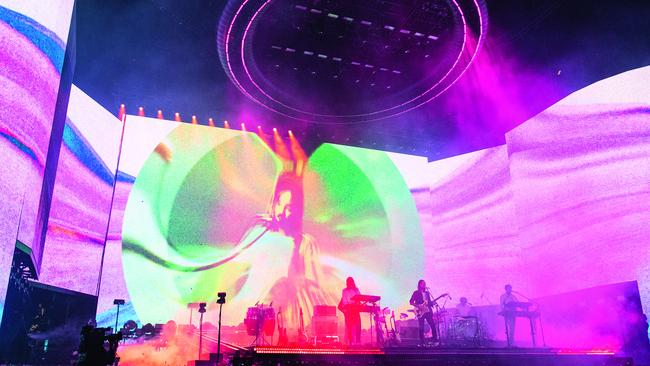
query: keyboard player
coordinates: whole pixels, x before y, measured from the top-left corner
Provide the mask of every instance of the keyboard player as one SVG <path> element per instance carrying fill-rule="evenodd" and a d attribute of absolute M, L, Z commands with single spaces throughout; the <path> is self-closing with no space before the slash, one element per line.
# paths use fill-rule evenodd
<path fill-rule="evenodd" d="M 346 281 L 346 288 L 343 289 L 341 299 L 337 308 L 344 314 L 345 322 L 345 340 L 348 345 L 359 345 L 361 337 L 361 323 L 359 303 L 352 298 L 361 294 L 355 283 L 354 279 L 352 277 L 348 277 Z"/>
<path fill-rule="evenodd" d="M 517 298 L 513 293 L 511 284 L 508 284 L 504 286 L 505 292 L 500 296 L 500 300 L 501 310 L 503 312 L 505 320 L 507 337 L 509 346 L 514 346 L 514 336 L 515 332 L 516 316 L 514 313 L 510 314 L 507 312 L 512 309 L 512 305 L 510 306 L 507 304 L 514 304 L 520 302 Z"/>

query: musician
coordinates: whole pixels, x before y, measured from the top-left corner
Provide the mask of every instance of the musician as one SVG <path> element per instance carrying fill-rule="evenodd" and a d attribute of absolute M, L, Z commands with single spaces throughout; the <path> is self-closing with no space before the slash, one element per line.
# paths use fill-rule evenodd
<path fill-rule="evenodd" d="M 505 292 L 500 296 L 500 300 L 501 310 L 504 311 L 513 310 L 507 305 L 510 303 L 515 303 L 519 301 L 513 293 L 512 287 L 509 283 L 504 286 Z M 508 339 L 508 343 L 510 346 L 514 345 L 514 336 L 515 332 L 516 316 L 513 314 L 511 315 L 506 312 L 504 315 L 506 326 L 506 331 Z"/>
<path fill-rule="evenodd" d="M 471 316 L 472 307 L 467 298 L 465 297 L 461 297 L 459 302 L 456 306 L 457 315 L 462 317 L 466 317 Z"/>
<path fill-rule="evenodd" d="M 345 321 L 345 338 L 348 345 L 356 345 L 360 344 L 361 334 L 361 320 L 359 308 L 354 306 L 356 302 L 352 300 L 353 296 L 360 295 L 360 292 L 356 285 L 354 280 L 352 277 L 348 277 L 346 281 L 346 287 L 342 291 L 341 299 L 338 306 L 339 310 L 344 313 Z"/>
<path fill-rule="evenodd" d="M 433 342 L 437 342 L 437 337 L 436 326 L 433 319 L 433 313 L 432 309 L 434 302 L 424 280 L 419 280 L 417 290 L 413 292 L 409 302 L 412 306 L 415 306 L 425 305 L 425 313 L 418 318 L 419 332 L 420 344 L 424 346 L 424 322 L 427 321 L 431 329 Z"/>

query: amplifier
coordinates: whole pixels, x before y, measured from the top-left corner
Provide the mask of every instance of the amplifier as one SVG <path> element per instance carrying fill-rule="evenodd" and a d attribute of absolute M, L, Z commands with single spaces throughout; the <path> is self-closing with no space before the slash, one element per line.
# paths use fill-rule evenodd
<path fill-rule="evenodd" d="M 313 335 L 319 337 L 332 336 L 336 336 L 338 333 L 338 321 L 336 316 L 312 316 L 312 325 Z"/>
<path fill-rule="evenodd" d="M 396 321 L 396 329 L 400 336 L 401 340 L 419 340 L 419 328 L 417 319 L 410 319 L 408 320 Z M 429 331 L 430 333 L 430 328 L 426 322 L 425 321 L 424 327 L 424 331 L 426 335 Z"/>
<path fill-rule="evenodd" d="M 322 305 L 318 305 L 314 306 L 314 316 L 336 316 L 336 312 L 337 310 L 336 306 Z"/>

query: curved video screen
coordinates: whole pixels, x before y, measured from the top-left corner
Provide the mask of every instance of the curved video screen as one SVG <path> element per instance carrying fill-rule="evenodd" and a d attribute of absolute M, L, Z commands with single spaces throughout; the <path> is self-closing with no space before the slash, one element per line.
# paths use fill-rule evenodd
<path fill-rule="evenodd" d="M 407 300 L 411 289 L 404 283 L 416 283 L 424 271 L 424 246 L 419 214 L 411 191 L 391 154 L 379 151 L 328 144 L 321 145 L 307 157 L 297 145 L 297 140 L 272 144 L 252 133 L 172 123 L 128 116 L 122 160 L 130 162 L 121 166 L 123 190 L 130 190 L 127 201 L 117 202 L 125 205 L 122 232 L 122 261 L 126 286 L 137 317 L 143 322 L 164 322 L 170 319 L 186 320 L 188 303 L 205 302 L 216 307 L 217 292 L 228 292 L 228 311 L 224 313 L 224 323 L 234 325 L 243 322 L 248 307 L 261 303 L 270 304 L 283 315 L 289 327 L 299 326 L 301 312 L 306 323 L 316 305 L 337 305 L 347 277 L 354 277 L 361 292 L 382 295 L 382 305 L 397 306 Z M 157 123 L 161 133 L 150 133 Z M 426 158 L 412 160 L 426 164 Z"/>

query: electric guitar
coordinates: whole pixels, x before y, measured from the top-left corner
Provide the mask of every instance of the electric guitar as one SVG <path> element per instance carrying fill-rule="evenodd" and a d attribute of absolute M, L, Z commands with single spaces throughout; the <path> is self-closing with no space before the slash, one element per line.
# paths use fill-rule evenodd
<path fill-rule="evenodd" d="M 279 336 L 278 341 L 278 346 L 284 346 L 288 345 L 289 341 L 288 339 L 287 330 L 284 325 L 284 321 L 282 313 L 282 309 L 280 308 L 278 313 L 277 316 L 277 320 Z"/>
<path fill-rule="evenodd" d="M 305 332 L 302 307 L 299 310 L 300 317 L 300 321 L 298 333 L 298 343 L 302 344 L 307 343 L 308 339 L 308 338 Z"/>
<path fill-rule="evenodd" d="M 431 311 L 431 306 L 438 300 L 444 297 L 450 295 L 447 293 L 445 293 L 428 302 L 424 302 L 420 304 L 417 304 L 413 305 L 413 311 L 418 319 L 420 318 Z"/>

